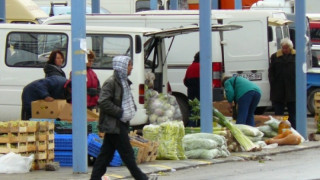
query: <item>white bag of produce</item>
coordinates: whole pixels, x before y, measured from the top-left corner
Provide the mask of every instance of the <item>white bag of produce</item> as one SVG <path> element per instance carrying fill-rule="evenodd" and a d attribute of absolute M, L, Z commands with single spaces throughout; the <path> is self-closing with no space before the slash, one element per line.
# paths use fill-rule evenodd
<path fill-rule="evenodd" d="M 34 155 L 33 154 L 28 157 L 21 156 L 20 154 L 16 154 L 12 152 L 9 153 L 0 157 L 0 173 L 9 173 L 7 174 L 16 173 L 26 173 L 30 171 L 32 163 L 34 159 Z"/>
<path fill-rule="evenodd" d="M 207 150 L 213 149 L 218 147 L 218 143 L 216 141 L 209 139 L 200 139 L 196 138 L 192 137 L 194 138 L 189 138 L 183 141 L 183 146 L 184 146 L 186 151 L 188 151 L 196 149 L 209 149 Z"/>
<path fill-rule="evenodd" d="M 270 120 L 266 121 L 264 124 L 269 125 L 274 131 L 278 132 L 278 129 L 280 122 L 279 120 L 272 117 L 272 116 L 268 116 L 270 117 Z"/>
<path fill-rule="evenodd" d="M 149 120 L 151 124 L 159 124 L 167 121 L 178 120 L 182 120 L 182 115 L 178 104 L 174 96 L 167 94 L 158 93 L 152 89 L 148 89 L 146 92 L 146 99 L 145 108 L 147 109 L 147 113 L 149 116 Z"/>
<path fill-rule="evenodd" d="M 177 136 L 179 132 L 179 128 L 177 124 L 172 122 L 165 122 L 160 125 L 161 129 L 161 132 L 159 140 L 159 145 L 157 159 L 164 159 L 175 160 L 179 160 L 178 156 L 177 155 Z"/>
<path fill-rule="evenodd" d="M 153 141 L 159 141 L 159 134 L 161 134 L 161 130 L 160 125 L 159 125 L 149 124 L 151 125 L 147 125 L 143 127 L 143 137 L 146 139 Z"/>
<path fill-rule="evenodd" d="M 246 136 L 257 137 L 263 137 L 263 132 L 261 132 L 258 128 L 251 126 L 243 124 L 235 124 L 235 126 L 237 126 Z"/>

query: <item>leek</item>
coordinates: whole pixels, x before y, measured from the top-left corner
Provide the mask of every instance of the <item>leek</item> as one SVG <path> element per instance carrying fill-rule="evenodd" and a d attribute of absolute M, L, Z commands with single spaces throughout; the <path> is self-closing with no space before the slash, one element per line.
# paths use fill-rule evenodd
<path fill-rule="evenodd" d="M 226 119 L 224 115 L 217 110 L 218 109 L 213 108 L 213 117 L 214 121 L 217 121 L 220 125 L 224 126 L 229 129 L 231 133 L 239 143 L 244 149 L 246 151 L 254 151 L 259 147 L 253 143 L 248 137 L 243 134 L 241 130 L 236 127 L 236 126 Z"/>

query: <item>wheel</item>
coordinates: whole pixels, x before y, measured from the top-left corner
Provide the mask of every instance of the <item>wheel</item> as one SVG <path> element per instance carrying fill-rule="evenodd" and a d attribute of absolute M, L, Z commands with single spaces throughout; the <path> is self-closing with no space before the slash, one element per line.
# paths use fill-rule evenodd
<path fill-rule="evenodd" d="M 257 107 L 255 111 L 256 116 L 257 115 L 261 115 L 265 113 L 266 109 L 266 107 Z"/>
<path fill-rule="evenodd" d="M 174 95 L 176 99 L 178 104 L 179 105 L 183 120 L 184 125 L 186 126 L 187 122 L 188 124 L 189 118 L 189 114 L 190 114 L 188 102 L 187 96 L 186 98 L 184 95 L 178 94 L 174 94 L 173 92 L 173 97 Z"/>
<path fill-rule="evenodd" d="M 315 93 L 320 92 L 320 89 L 318 88 L 314 89 L 311 89 L 309 93 L 308 91 L 307 100 L 307 108 L 309 112 L 313 115 L 315 114 L 315 111 L 314 98 Z"/>

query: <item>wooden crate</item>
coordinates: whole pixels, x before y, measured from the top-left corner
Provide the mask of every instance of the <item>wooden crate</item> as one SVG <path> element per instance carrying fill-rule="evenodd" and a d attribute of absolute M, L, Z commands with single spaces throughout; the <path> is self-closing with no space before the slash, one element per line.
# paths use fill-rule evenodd
<path fill-rule="evenodd" d="M 0 133 L 9 133 L 10 131 L 10 122 L 0 122 Z"/>
<path fill-rule="evenodd" d="M 54 141 L 55 140 L 49 140 L 47 146 L 48 151 L 49 150 L 53 150 L 55 146 Z"/>
<path fill-rule="evenodd" d="M 47 153 L 47 159 L 49 160 L 53 160 L 55 156 L 54 151 L 55 150 L 48 150 Z"/>
<path fill-rule="evenodd" d="M 137 163 L 141 163 L 145 162 L 145 155 L 146 155 L 148 151 L 147 149 L 149 148 L 149 144 L 148 143 L 144 143 L 139 141 L 133 137 L 131 137 L 130 140 L 131 145 L 134 147 L 138 147 L 139 149 L 137 157 Z"/>
<path fill-rule="evenodd" d="M 27 142 L 27 151 L 29 152 L 33 152 L 37 150 L 36 143 L 34 142 Z"/>
<path fill-rule="evenodd" d="M 9 133 L 0 133 L 0 143 L 9 143 Z"/>
<path fill-rule="evenodd" d="M 156 160 L 156 159 L 158 152 L 159 143 L 157 142 L 150 142 L 149 145 L 150 143 L 149 150 L 151 151 L 149 151 L 145 161 L 148 162 Z"/>
<path fill-rule="evenodd" d="M 38 151 L 43 151 L 47 150 L 47 141 L 36 141 L 37 152 Z"/>
<path fill-rule="evenodd" d="M 10 144 L 8 143 L 0 143 L 0 153 L 2 154 L 6 154 L 10 152 Z"/>
<path fill-rule="evenodd" d="M 36 140 L 39 141 L 43 141 L 47 140 L 47 132 L 43 131 L 45 132 L 36 132 Z"/>
<path fill-rule="evenodd" d="M 28 142 L 35 142 L 36 140 L 36 133 L 34 132 L 28 132 L 27 141 Z"/>
<path fill-rule="evenodd" d="M 38 160 L 46 160 L 47 158 L 47 151 L 37 151 L 35 155 L 35 159 Z"/>

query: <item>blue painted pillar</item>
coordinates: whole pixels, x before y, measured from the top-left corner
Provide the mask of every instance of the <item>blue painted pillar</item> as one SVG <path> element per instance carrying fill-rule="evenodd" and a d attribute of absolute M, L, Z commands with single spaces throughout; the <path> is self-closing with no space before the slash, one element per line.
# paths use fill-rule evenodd
<path fill-rule="evenodd" d="M 211 7 L 213 7 L 210 9 L 219 9 L 218 4 L 218 0 L 213 0 L 211 1 L 212 5 Z"/>
<path fill-rule="evenodd" d="M 157 10 L 158 8 L 158 0 L 150 0 L 150 10 Z"/>
<path fill-rule="evenodd" d="M 242 8 L 242 0 L 234 0 L 235 2 L 235 9 L 237 9 L 241 10 Z"/>
<path fill-rule="evenodd" d="M 92 5 L 91 10 L 92 8 L 92 13 L 94 13 L 99 14 L 100 12 L 100 0 L 92 0 L 91 7 Z"/>
<path fill-rule="evenodd" d="M 86 55 L 85 51 L 82 49 L 86 49 L 86 18 L 85 20 L 86 0 L 72 0 L 71 22 L 72 36 L 72 112 L 73 110 L 72 117 L 73 123 L 72 121 L 73 154 L 73 173 L 87 173 L 88 169 L 87 154 L 87 115 L 86 84 L 86 65 L 85 61 Z"/>
<path fill-rule="evenodd" d="M 170 0 L 170 10 L 178 10 L 178 0 Z"/>
<path fill-rule="evenodd" d="M 298 132 L 305 138 L 307 138 L 307 125 L 306 96 L 306 89 L 307 85 L 306 76 L 306 41 L 305 36 L 306 28 L 305 23 L 306 25 L 306 18 L 305 0 L 295 0 L 296 13 L 295 18 L 296 26 L 296 30 L 295 34 L 296 40 L 296 92 L 296 127 Z"/>
<path fill-rule="evenodd" d="M 6 4 L 5 0 L 0 0 L 0 23 L 5 23 L 6 19 Z"/>
<path fill-rule="evenodd" d="M 201 132 L 212 133 L 213 131 L 213 114 L 212 109 L 213 111 L 212 98 L 212 43 L 211 20 L 211 1 L 205 0 L 200 0 L 199 4 L 200 6 L 200 64 L 200 106 Z"/>

